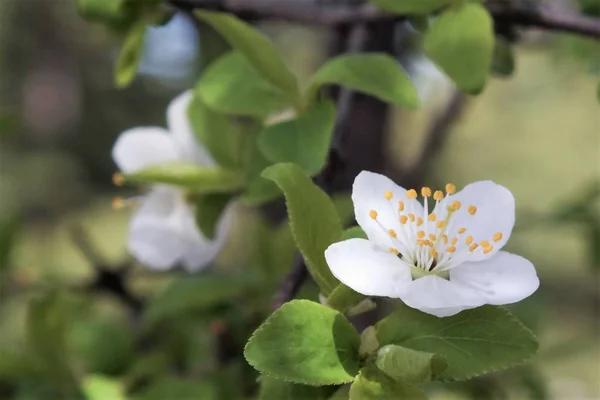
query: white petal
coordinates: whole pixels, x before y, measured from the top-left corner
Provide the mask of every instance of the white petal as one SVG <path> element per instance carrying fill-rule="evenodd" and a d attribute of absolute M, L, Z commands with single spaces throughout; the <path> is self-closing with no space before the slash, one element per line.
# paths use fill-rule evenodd
<path fill-rule="evenodd" d="M 388 251 L 381 248 L 371 241 L 363 239 L 350 239 L 342 242 L 334 243 L 325 250 L 325 257 L 330 269 L 335 277 L 354 290 L 365 295 L 396 297 L 403 287 L 411 281 L 410 266 Z"/>
<path fill-rule="evenodd" d="M 182 258 L 182 264 L 187 270 L 192 272 L 200 270 L 209 265 L 218 255 L 225 244 L 231 226 L 233 211 L 231 207 L 227 207 L 217 223 L 215 238 L 212 240 L 207 240 L 198 228 L 194 220 L 188 221 L 188 225 L 186 229 L 189 233 L 189 237 L 193 238 L 192 241 L 185 251 Z"/>
<path fill-rule="evenodd" d="M 179 193 L 172 189 L 158 188 L 151 191 L 144 199 L 143 204 L 133 217 L 131 221 L 128 239 L 128 247 L 133 256 L 143 264 L 153 269 L 163 270 L 173 267 L 182 256 L 186 248 L 186 244 L 177 225 L 171 224 L 170 217 L 177 207 Z"/>
<path fill-rule="evenodd" d="M 188 90 L 177 97 L 171 102 L 167 110 L 167 122 L 169 130 L 178 144 L 181 150 L 185 155 L 186 158 L 201 165 L 210 166 L 215 164 L 208 152 L 198 141 L 195 136 L 191 126 L 188 114 L 188 110 L 193 97 L 192 91 Z"/>
<path fill-rule="evenodd" d="M 479 262 L 472 262 L 463 264 L 449 271 L 451 281 L 470 287 L 478 291 L 488 304 L 498 305 L 515 303 L 533 294 L 539 286 L 539 280 L 533 265 L 528 259 L 501 250 L 493 258 Z"/>
<path fill-rule="evenodd" d="M 178 160 L 180 158 L 179 149 L 169 133 L 162 128 L 150 127 L 130 129 L 122 133 L 118 138 L 113 147 L 112 154 L 114 160 L 120 170 L 127 173 L 137 171 L 153 165 L 162 164 L 169 162 Z"/>
<path fill-rule="evenodd" d="M 480 181 L 468 185 L 463 189 L 448 199 L 449 203 L 456 200 L 461 202 L 460 210 L 453 214 L 451 224 L 453 228 L 447 235 L 451 237 L 457 236 L 457 230 L 462 227 L 466 228 L 466 232 L 459 236 L 460 238 L 459 244 L 466 248 L 465 237 L 473 236 L 474 244 L 486 240 L 493 246 L 493 250 L 485 255 L 483 251 L 483 246 L 479 246 L 477 250 L 470 254 L 468 261 L 477 261 L 490 258 L 505 245 L 509 238 L 515 222 L 515 201 L 511 192 L 506 188 L 491 181 Z M 477 210 L 474 216 L 468 212 L 470 206 L 475 206 Z M 494 237 L 498 232 L 502 238 L 498 241 L 494 241 Z"/>
<path fill-rule="evenodd" d="M 418 217 L 422 217 L 423 213 L 423 207 L 418 201 L 406 199 L 406 189 L 399 186 L 383 175 L 366 171 L 362 171 L 356 178 L 353 185 L 352 198 L 354 204 L 355 216 L 357 222 L 365 232 L 369 238 L 386 249 L 396 246 L 386 231 L 390 229 L 398 230 L 400 226 L 399 220 L 398 203 L 401 199 L 405 204 L 405 209 L 404 214 L 411 212 Z M 373 220 L 369 214 L 371 210 L 377 211 L 377 220 Z M 391 200 L 386 200 L 385 193 L 390 190 L 393 195 Z M 413 208 L 409 211 L 409 205 Z"/>
<path fill-rule="evenodd" d="M 485 300 L 473 289 L 445 279 L 435 275 L 429 275 L 417 279 L 411 282 L 400 296 L 404 303 L 411 307 L 426 313 L 440 317 L 444 317 L 454 315 L 463 310 L 478 307 L 485 304 Z"/>

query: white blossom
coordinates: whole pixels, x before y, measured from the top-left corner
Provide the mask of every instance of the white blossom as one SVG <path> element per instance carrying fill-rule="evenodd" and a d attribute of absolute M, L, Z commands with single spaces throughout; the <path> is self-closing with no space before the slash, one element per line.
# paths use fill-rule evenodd
<path fill-rule="evenodd" d="M 140 207 L 135 213 L 130 223 L 127 244 L 132 255 L 143 264 L 153 269 L 165 270 L 179 264 L 192 271 L 205 267 L 216 257 L 224 244 L 230 223 L 229 212 L 225 212 L 217 224 L 215 240 L 208 240 L 200 231 L 195 222 L 195 207 L 186 200 L 184 191 L 177 187 L 166 185 L 155 185 L 139 199 Z M 112 154 L 114 161 L 123 173 L 132 173 L 154 165 L 164 164 L 170 162 L 193 162 L 203 166 L 213 166 L 214 162 L 206 150 L 200 146 L 194 136 L 187 113 L 193 94 L 189 91 L 182 94 L 172 101 L 167 110 L 167 118 L 168 130 L 157 127 L 141 127 L 129 129 L 121 134 L 113 147 Z"/>
<path fill-rule="evenodd" d="M 424 205 L 419 202 L 417 192 L 400 187 L 383 175 L 363 171 L 355 179 L 352 196 L 356 220 L 369 239 L 352 239 L 333 244 L 324 252 L 327 262 L 334 276 L 347 286 L 364 295 L 399 298 L 408 306 L 439 317 L 451 316 L 465 310 L 488 304 L 498 305 L 518 302 L 536 291 L 540 283 L 534 267 L 527 259 L 501 250 L 508 240 L 515 222 L 515 200 L 508 189 L 491 181 L 481 181 L 470 184 L 457 193 L 455 185 L 447 184 L 445 192 L 424 187 L 420 190 Z M 432 213 L 427 212 L 430 201 L 436 201 Z"/>

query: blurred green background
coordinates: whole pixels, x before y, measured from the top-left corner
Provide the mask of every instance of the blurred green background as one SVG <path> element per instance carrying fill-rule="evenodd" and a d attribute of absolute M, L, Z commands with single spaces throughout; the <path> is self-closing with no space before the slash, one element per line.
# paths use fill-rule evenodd
<path fill-rule="evenodd" d="M 0 7 L 0 398 L 69 398 L 67 392 L 56 391 L 54 378 L 42 379 L 18 362 L 30 350 L 30 300 L 49 290 L 57 290 L 67 306 L 58 318 L 68 318 L 65 349 L 77 376 L 96 374 L 111 376 L 130 389 L 149 386 L 139 377 L 150 377 L 150 382 L 205 382 L 222 371 L 229 380 L 244 361 L 220 365 L 214 351 L 219 335 L 219 320 L 254 319 L 254 311 L 228 304 L 207 316 L 181 322 L 181 331 L 172 324 L 167 346 L 148 346 L 128 311 L 113 296 L 85 289 L 97 277 L 99 261 L 109 270 L 131 265 L 126 283 L 137 297 L 152 297 L 183 272 L 154 273 L 130 261 L 124 247 L 130 210 L 111 210 L 112 197 L 136 195 L 137 188 L 113 188 L 110 175 L 116 170 L 109 153 L 118 134 L 129 127 L 165 124 L 164 111 L 170 99 L 193 84 L 198 75 L 198 37 L 193 23 L 180 14 L 164 27 L 150 31 L 140 75 L 130 89 L 118 90 L 113 87 L 112 71 L 117 52 L 117 41 L 102 28 L 80 19 L 72 1 L 3 0 Z M 531 369 L 524 368 L 503 374 L 511 386 L 502 387 L 513 398 L 526 398 L 533 393 L 544 399 L 600 399 L 599 287 L 600 255 L 600 108 L 594 98 L 600 67 L 600 44 L 572 37 L 534 33 L 525 35 L 517 48 L 515 76 L 493 79 L 480 97 L 466 99 L 466 106 L 440 154 L 432 158 L 428 181 L 435 187 L 450 181 L 460 186 L 475 180 L 491 179 L 510 188 L 517 200 L 517 224 L 508 249 L 534 261 L 543 282 L 537 295 L 514 308 L 517 313 L 540 336 L 541 350 Z M 407 167 L 416 159 L 431 121 L 443 110 L 454 90 L 420 55 L 407 58 L 425 101 L 421 111 L 395 110 L 390 121 L 386 152 L 390 169 Z M 310 76 L 326 55 L 327 31 L 272 22 L 265 27 L 281 48 L 289 64 L 302 77 Z M 215 268 L 229 271 L 242 269 L 260 249 L 245 238 L 263 228 L 254 211 L 237 206 L 235 229 Z M 185 398 L 185 394 L 154 388 L 155 397 L 139 394 L 138 398 Z M 293 250 L 286 241 L 277 259 L 290 265 Z M 438 398 L 465 398 L 462 388 L 452 393 L 442 390 L 435 392 Z M 98 253 L 97 259 L 81 252 L 82 238 Z M 172 362 L 180 352 L 185 353 L 185 374 Z M 472 397 L 488 398 L 492 395 L 469 388 Z M 489 391 L 495 384 L 481 379 L 480 384 Z M 185 340 L 175 338 L 184 331 Z"/>

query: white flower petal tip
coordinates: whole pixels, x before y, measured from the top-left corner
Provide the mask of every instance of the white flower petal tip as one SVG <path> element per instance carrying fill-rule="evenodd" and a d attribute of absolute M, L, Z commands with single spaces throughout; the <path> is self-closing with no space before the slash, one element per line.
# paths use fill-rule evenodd
<path fill-rule="evenodd" d="M 539 283 L 533 264 L 521 257 L 499 251 L 508 241 L 515 222 L 515 199 L 508 189 L 491 181 L 474 182 L 458 192 L 455 185 L 447 184 L 443 190 L 433 190 L 428 187 L 406 190 L 382 175 L 364 171 L 355 178 L 352 195 L 356 220 L 370 240 L 354 239 L 334 244 L 326 250 L 325 256 L 332 273 L 342 282 L 358 292 L 368 295 L 400 298 L 409 306 L 439 317 L 451 316 L 463 310 L 478 307 L 485 304 L 506 304 L 519 301 L 535 292 Z M 433 212 L 429 212 L 429 206 L 433 204 Z M 511 284 L 511 279 L 519 281 Z"/>
<path fill-rule="evenodd" d="M 180 151 L 177 145 L 167 131 L 161 128 L 153 127 L 140 127 L 130 129 L 122 133 L 118 138 L 113 147 L 112 154 L 113 159 L 122 172 L 129 173 L 138 171 L 153 165 L 168 163 L 180 159 Z"/>

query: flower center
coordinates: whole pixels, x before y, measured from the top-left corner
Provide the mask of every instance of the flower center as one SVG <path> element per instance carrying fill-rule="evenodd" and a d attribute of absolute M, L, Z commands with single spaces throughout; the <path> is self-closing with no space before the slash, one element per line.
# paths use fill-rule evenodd
<path fill-rule="evenodd" d="M 384 196 L 391 208 L 397 222 L 394 227 L 384 226 L 378 219 L 378 212 L 374 209 L 369 210 L 369 215 L 391 239 L 393 245 L 389 248 L 390 252 L 396 255 L 416 268 L 431 273 L 440 273 L 469 260 L 475 254 L 487 254 L 495 249 L 492 243 L 501 241 L 503 236 L 500 232 L 495 233 L 492 237 L 479 241 L 469 234 L 467 227 L 457 225 L 455 214 L 462 209 L 460 221 L 472 226 L 468 219 L 472 217 L 476 219 L 478 209 L 476 205 L 468 205 L 464 210 L 461 201 L 451 199 L 456 192 L 456 186 L 452 184 L 446 184 L 445 193 L 439 189 L 434 192 L 428 187 L 423 187 L 420 194 L 423 199 L 423 211 L 421 216 L 419 209 L 418 195 L 416 189 L 410 189 L 399 199 L 394 199 L 394 193 L 390 190 L 384 191 Z M 431 196 L 435 202 L 433 210 L 430 214 L 428 201 Z"/>

